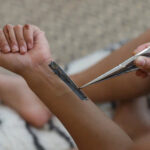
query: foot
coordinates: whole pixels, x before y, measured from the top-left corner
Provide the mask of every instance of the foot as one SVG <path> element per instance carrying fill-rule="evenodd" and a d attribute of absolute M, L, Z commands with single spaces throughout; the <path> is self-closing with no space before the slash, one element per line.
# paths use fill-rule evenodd
<path fill-rule="evenodd" d="M 9 106 L 14 109 L 28 122 L 34 126 L 38 127 L 42 127 L 49 119 L 51 115 L 49 110 L 48 109 L 39 99 L 31 90 L 28 86 L 24 79 L 20 77 L 16 77 L 8 75 L 0 74 L 0 97 L 3 103 Z"/>
<path fill-rule="evenodd" d="M 147 102 L 147 98 L 145 97 L 140 97 L 142 98 L 137 98 L 137 99 L 124 102 L 121 102 L 121 103 L 117 108 L 115 113 L 114 120 L 121 128 L 125 130 L 125 131 L 131 138 L 136 139 L 150 132 L 150 109 Z"/>

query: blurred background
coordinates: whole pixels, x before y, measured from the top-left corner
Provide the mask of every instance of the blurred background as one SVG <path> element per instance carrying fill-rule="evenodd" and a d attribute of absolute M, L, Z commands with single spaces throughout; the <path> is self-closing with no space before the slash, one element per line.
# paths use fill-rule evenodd
<path fill-rule="evenodd" d="M 22 24 L 29 23 L 37 25 L 45 31 L 49 42 L 51 46 L 51 50 L 54 57 L 59 64 L 64 65 L 71 61 L 86 55 L 100 49 L 105 47 L 113 43 L 126 39 L 130 39 L 138 35 L 150 27 L 150 10 L 149 8 L 150 4 L 150 0 L 0 0 L 0 26 L 3 27 L 3 25 L 10 23 L 13 24 Z"/>

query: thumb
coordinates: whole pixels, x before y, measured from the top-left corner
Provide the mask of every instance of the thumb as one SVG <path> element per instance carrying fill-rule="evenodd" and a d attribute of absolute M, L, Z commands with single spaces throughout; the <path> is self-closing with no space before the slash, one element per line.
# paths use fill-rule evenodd
<path fill-rule="evenodd" d="M 133 53 L 136 54 L 140 52 L 146 48 L 150 46 L 150 43 L 147 43 L 143 44 L 139 46 L 135 49 Z"/>
<path fill-rule="evenodd" d="M 136 66 L 143 70 L 147 72 L 150 72 L 150 58 L 142 56 L 139 56 L 135 61 Z"/>
<path fill-rule="evenodd" d="M 34 32 L 34 48 L 40 48 L 47 47 L 48 49 L 49 45 L 44 32 L 39 29 L 36 29 Z"/>

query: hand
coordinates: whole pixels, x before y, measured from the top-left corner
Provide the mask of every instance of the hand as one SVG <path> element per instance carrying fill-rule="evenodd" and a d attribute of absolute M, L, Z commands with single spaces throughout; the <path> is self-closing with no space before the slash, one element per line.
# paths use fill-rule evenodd
<path fill-rule="evenodd" d="M 150 58 L 142 56 L 139 56 L 135 61 L 136 66 L 140 68 L 140 69 L 136 71 L 136 75 L 144 78 L 150 75 Z M 148 47 L 150 46 L 150 43 L 145 43 L 147 44 L 144 44 L 138 47 L 134 52 L 134 54 L 136 54 Z"/>
<path fill-rule="evenodd" d="M 10 25 L 6 25 L 3 29 L 2 31 L 0 28 L 0 51 L 1 49 L 0 58 L 0 65 L 5 68 L 14 72 L 19 73 L 26 69 L 27 68 L 31 67 L 35 67 L 37 65 L 41 64 L 45 62 L 49 62 L 52 60 L 51 57 L 49 46 L 46 38 L 45 37 L 44 32 L 39 29 L 38 27 L 32 25 L 28 25 L 28 24 L 23 26 L 19 25 L 15 26 Z M 8 54 L 3 54 L 6 53 Z"/>

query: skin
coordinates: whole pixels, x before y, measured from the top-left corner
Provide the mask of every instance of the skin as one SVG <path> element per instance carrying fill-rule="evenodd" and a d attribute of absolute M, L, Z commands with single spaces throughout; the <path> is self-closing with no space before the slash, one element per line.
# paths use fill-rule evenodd
<path fill-rule="evenodd" d="M 25 51 L 30 50 L 33 46 L 33 32 L 29 25 L 25 25 L 23 31 L 18 32 L 22 26 L 20 25 L 14 27 L 10 24 L 4 26 L 3 31 L 4 32 L 0 31 L 2 33 L 0 39 L 1 39 L 0 46 L 4 53 L 6 53 L 10 51 L 14 53 L 20 51 L 21 54 L 25 53 L 21 51 L 21 47 L 25 47 Z M 135 87 L 139 78 L 134 78 L 136 77 L 132 74 L 128 74 L 128 77 L 126 77 L 126 80 L 122 75 L 119 81 L 115 81 L 114 95 L 114 99 L 112 96 L 107 94 L 112 92 L 108 90 L 110 90 L 109 86 L 108 87 L 106 83 L 97 85 L 97 87 L 88 88 L 84 90 L 89 97 L 95 102 L 101 102 L 115 99 L 122 100 L 122 97 L 127 99 L 137 97 L 137 93 L 139 95 L 143 95 L 144 92 L 147 92 L 147 84 L 145 84 L 146 80 L 143 82 L 143 80 L 140 80 L 143 84 L 140 83 L 141 87 L 138 92 L 134 90 L 135 94 L 131 94 L 132 90 L 129 87 L 127 83 L 124 87 L 126 91 L 126 95 L 122 95 L 125 93 L 121 93 L 119 97 L 118 90 L 120 89 L 120 85 L 121 81 L 127 82 L 131 80 L 135 82 Z M 105 64 L 110 64 L 115 65 L 113 61 L 116 57 L 118 60 L 120 55 L 125 56 L 123 57 L 128 58 L 131 51 L 130 49 L 133 48 L 143 42 L 147 42 L 147 40 L 149 37 L 149 31 L 148 31 L 142 35 L 121 48 L 114 54 L 110 56 L 112 58 L 110 62 L 108 58 L 106 58 L 90 68 L 86 71 L 76 75 L 71 76 L 75 82 L 79 84 L 79 86 L 83 84 L 82 82 L 88 82 L 89 78 L 89 76 L 87 76 L 87 72 L 92 72 L 91 78 L 95 76 L 101 71 L 101 72 L 105 72 L 107 70 Z M 5 90 L 4 91 L 3 85 L 0 89 L 0 90 L 3 89 L 3 92 L 1 92 L 2 97 L 3 95 L 3 102 L 8 105 L 15 109 L 22 117 L 33 125 L 37 127 L 40 127 L 45 124 L 45 122 L 49 119 L 49 115 L 46 115 L 45 120 L 44 122 L 40 121 L 43 113 L 47 114 L 47 110 L 41 106 L 41 109 L 37 110 L 39 111 L 39 113 L 35 112 L 29 115 L 28 114 L 29 111 L 26 111 L 26 106 L 22 107 L 22 103 L 19 102 L 20 98 L 19 94 L 18 94 L 17 90 L 13 91 L 13 96 L 8 97 L 7 94 L 7 90 L 11 91 L 9 90 L 13 89 L 9 86 L 6 86 Z M 19 79 L 15 78 L 9 78 L 9 75 L 8 77 L 5 81 L 5 85 L 8 85 L 11 80 L 11 79 L 15 80 L 14 84 L 19 82 L 22 87 L 26 87 L 26 84 L 24 80 L 20 78 Z M 28 90 L 24 91 L 29 98 L 32 103 L 33 100 L 34 104 L 34 105 L 38 105 L 38 109 L 40 107 L 38 103 L 33 98 L 35 94 L 33 92 L 29 92 L 29 88 Z M 139 46 L 135 52 L 135 53 L 144 49 L 147 44 L 145 45 Z M 19 37 L 24 40 L 17 41 L 17 37 Z M 144 71 L 141 70 L 137 71 L 137 76 L 140 72 Z M 113 85 L 113 81 L 112 83 L 110 79 L 109 85 Z M 143 77 L 147 76 L 144 74 L 142 74 L 142 78 Z M 14 97 L 13 104 L 11 97 Z M 101 94 L 99 94 L 99 90 L 102 90 Z M 8 47 L 9 50 L 6 50 L 5 47 Z M 23 91 L 22 93 L 22 97 L 24 97 Z M 26 101 L 22 98 L 21 97 L 22 101 Z M 120 116 L 122 112 L 118 111 L 120 112 L 119 116 Z M 101 70 L 97 69 L 101 67 Z M 124 107 L 128 107 L 125 104 Z M 15 87 L 17 86 L 13 85 L 11 85 Z M 123 115 L 124 117 L 124 113 L 123 111 Z M 132 118 L 133 120 L 136 118 Z M 146 90 L 142 90 L 145 89 L 146 87 Z M 123 107 L 122 104 L 121 107 Z M 10 36 L 11 38 L 8 37 Z M 21 110 L 19 109 L 22 108 Z"/>
<path fill-rule="evenodd" d="M 92 85 L 83 89 L 84 92 L 95 102 L 104 102 L 116 100 L 122 101 L 136 98 L 137 97 L 142 96 L 148 93 L 149 93 L 150 85 L 150 78 L 141 78 L 134 73 L 136 72 L 132 72 L 106 81 L 98 84 Z M 97 76 L 102 74 L 106 72 L 119 64 L 134 54 L 133 51 L 137 49 L 137 47 L 138 47 L 144 43 L 145 43 L 149 42 L 150 36 L 150 30 L 149 30 L 120 48 L 93 66 L 77 74 L 75 74 L 71 76 L 72 78 L 79 87 L 97 77 Z M 101 93 L 98 92 L 101 91 Z"/>
<path fill-rule="evenodd" d="M 135 64 L 141 69 L 136 72 L 138 76 L 145 77 L 150 76 L 150 59 L 147 57 L 141 56 L 137 58 L 135 62 Z M 136 54 L 137 53 L 150 46 L 150 43 L 145 43 L 147 44 L 144 44 L 140 46 L 136 49 L 134 53 Z"/>
<path fill-rule="evenodd" d="M 149 108 L 145 105 L 145 101 L 141 101 L 142 109 L 138 106 L 140 100 L 135 98 L 148 94 L 150 90 L 150 79 L 147 75 L 143 74 L 144 71 L 140 69 L 141 70 L 136 72 L 126 74 L 119 77 L 108 80 L 109 81 L 102 82 L 98 84 L 92 85 L 82 90 L 95 102 L 100 103 L 111 101 L 117 101 L 117 107 L 116 112 L 114 116 L 114 121 L 122 128 L 128 133 L 128 135 L 134 139 L 139 138 L 140 135 L 144 135 L 145 133 L 149 131 L 149 127 L 150 117 L 145 117 L 145 113 L 146 115 L 150 114 L 144 112 L 149 112 Z M 138 52 L 149 46 L 150 32 L 150 30 L 147 30 L 147 31 L 138 37 L 134 39 L 117 50 L 107 57 L 100 61 L 98 63 L 91 67 L 86 70 L 79 73 L 71 76 L 73 80 L 77 83 L 79 87 L 88 82 L 99 75 L 104 73 L 117 65 Z M 129 112 L 133 112 L 134 115 L 130 115 Z M 129 124 L 126 120 L 132 120 Z M 135 126 L 135 122 L 138 122 L 138 126 Z M 145 120 L 143 123 L 143 118 L 145 118 Z M 139 72 L 143 72 L 140 75 Z M 134 49 L 136 51 L 133 53 Z M 142 44 L 145 43 L 147 44 Z"/>
<path fill-rule="evenodd" d="M 1 33 L 1 42 L 2 40 L 1 44 L 2 50 L 4 53 L 10 52 L 10 51 L 15 53 L 16 52 L 20 52 L 22 54 L 26 53 L 28 48 L 29 51 L 33 46 L 33 32 L 30 26 L 29 25 L 25 25 L 22 31 L 22 27 L 21 25 L 13 26 L 11 24 L 7 24 L 9 25 L 4 26 L 3 30 L 0 31 Z"/>
<path fill-rule="evenodd" d="M 9 70 L 19 74 L 24 77 L 30 87 L 39 97 L 46 105 L 62 122 L 68 130 L 74 139 L 80 150 L 92 150 L 90 149 L 96 150 L 100 148 L 103 150 L 117 149 L 116 150 L 126 149 L 132 144 L 132 140 L 127 136 L 125 132 L 118 127 L 115 123 L 108 118 L 94 105 L 92 101 L 89 100 L 85 101 L 81 101 L 68 87 L 64 82 L 58 78 L 48 66 L 48 65 L 52 60 L 51 55 L 49 51 L 49 46 L 43 32 L 35 26 L 31 26 L 32 30 L 31 32 L 33 35 L 33 48 L 29 50 L 23 55 L 20 49 L 19 53 L 15 53 L 15 54 L 11 52 L 6 54 L 5 53 L 0 53 L 0 65 Z M 26 30 L 25 27 L 22 27 L 22 31 Z M 19 33 L 21 30 L 18 30 Z M 20 26 L 16 26 L 20 28 Z"/>
<path fill-rule="evenodd" d="M 130 100 L 131 99 L 117 103 L 117 108 L 116 108 L 113 120 L 131 137 L 134 141 L 145 135 L 147 135 L 150 131 L 150 120 L 149 116 L 150 110 L 148 105 L 147 98 L 145 95 L 144 97 L 140 97 Z M 138 61 L 139 57 L 135 62 L 135 64 L 140 68 L 137 72 L 136 70 L 136 75 L 142 78 L 145 78 L 149 76 L 149 73 L 141 67 Z M 134 51 L 134 55 L 135 54 L 150 46 L 150 43 L 146 43 L 141 45 Z M 136 123 L 136 127 L 135 125 Z M 149 67 L 150 69 L 150 66 Z"/>
<path fill-rule="evenodd" d="M 38 58 L 36 54 L 32 52 L 27 56 L 24 57 L 24 61 L 22 56 L 18 56 L 18 54 L 12 55 L 8 54 L 6 59 L 5 55 L 1 54 L 0 61 L 2 66 L 23 76 L 26 80 L 35 93 L 39 95 L 44 103 L 49 107 L 47 108 L 52 108 L 53 111 L 60 119 L 68 129 L 74 138 L 80 149 L 99 149 L 100 146 L 102 150 L 103 149 L 127 149 L 131 145 L 131 141 L 116 125 L 103 115 L 103 113 L 98 110 L 93 104 L 93 103 L 89 101 L 82 106 L 82 103 L 76 102 L 77 98 L 51 71 L 47 68 L 47 64 L 52 60 L 50 55 L 49 59 L 46 55 L 42 55 L 41 59 Z M 46 46 L 46 50 L 48 48 L 47 43 L 44 36 L 42 37 L 43 33 L 35 26 L 31 26 L 34 32 L 31 31 L 31 35 L 34 37 L 35 41 L 34 41 L 36 46 L 29 50 L 31 50 L 36 49 L 38 53 L 42 54 L 37 50 L 41 49 L 45 51 L 42 45 Z M 130 48 L 142 42 L 142 39 L 146 40 L 147 34 L 145 34 L 134 41 L 132 41 L 132 44 L 128 43 L 126 48 Z M 33 76 L 37 79 L 42 80 L 41 84 L 43 88 L 39 89 L 37 81 L 34 80 Z M 144 139 L 141 143 L 141 148 L 148 148 L 148 144 L 147 146 Z M 65 108 L 71 108 L 72 105 L 76 107 L 72 108 L 74 109 L 77 107 L 79 112 L 77 114 L 76 110 L 65 110 Z M 134 149 L 140 148 L 138 142 L 131 147 Z M 22 52 L 20 48 L 19 50 L 20 54 L 25 54 L 29 49 L 27 48 L 26 52 Z M 83 125 L 86 126 L 86 129 L 82 129 L 81 134 L 79 131 Z M 89 121 L 91 122 L 87 121 L 85 114 L 90 118 L 93 118 Z M 21 69 L 20 65 L 26 68 L 25 71 Z M 23 27 L 23 31 L 17 29 L 17 32 L 23 32 L 25 27 Z M 1 48 L 4 53 L 8 53 L 5 49 Z M 74 127 L 75 122 L 79 122 L 79 124 Z M 12 48 L 9 44 L 11 50 L 8 52 L 13 52 Z M 112 55 L 113 57 L 119 55 L 117 52 L 115 55 Z M 91 123 L 92 122 L 96 122 L 97 126 Z M 8 61 L 7 58 L 11 61 L 11 66 Z M 19 59 L 19 63 L 15 61 L 16 57 L 18 61 Z M 117 146 L 121 143 L 121 148 Z M 49 95 L 50 91 L 54 94 Z M 108 131 L 109 136 L 105 135 Z M 28 45 L 27 41 L 25 39 L 26 45 Z M 5 41 L 3 43 L 10 43 Z M 46 91 L 42 89 L 48 89 Z M 96 117 L 95 114 L 99 114 Z M 121 137 L 118 140 L 118 136 Z M 8 38 L 3 38 L 5 40 Z M 122 49 L 122 54 L 124 52 Z M 82 112 L 80 115 L 80 111 Z M 49 100 L 54 99 L 56 100 Z M 101 131 L 101 136 L 100 134 Z"/>
<path fill-rule="evenodd" d="M 0 81 L 5 81 L 5 85 L 4 83 L 0 88 L 1 98 L 5 104 L 6 104 L 14 109 L 27 121 L 33 125 L 37 127 L 42 127 L 47 121 L 50 117 L 50 111 L 48 114 L 47 108 L 39 103 L 38 101 L 39 101 L 38 97 L 28 88 L 27 89 L 26 83 L 23 78 L 18 78 L 6 75 L 1 74 L 1 79 Z M 32 30 L 29 25 L 25 25 L 24 28 L 24 37 L 20 36 L 23 35 L 22 32 L 19 35 L 19 37 L 25 40 L 17 42 L 17 38 L 15 35 L 18 30 L 20 30 L 19 27 L 23 27 L 20 25 L 13 27 L 13 26 L 9 24 L 5 26 L 4 25 L 3 32 L 1 35 L 2 42 L 0 48 L 4 50 L 2 52 L 7 53 L 4 48 L 5 47 L 9 47 L 10 51 L 14 53 L 20 51 L 21 55 L 22 54 L 21 50 L 18 48 L 23 46 L 27 49 L 24 51 L 30 50 L 33 46 L 33 40 L 32 38 L 33 34 Z M 101 89 L 101 94 L 98 93 L 100 92 L 95 92 L 95 89 L 91 92 L 92 89 L 85 89 L 86 94 L 94 101 L 98 102 L 102 102 L 106 99 L 112 100 L 111 94 L 110 97 L 107 92 L 109 89 L 107 85 L 101 86 L 101 84 L 100 83 L 97 91 Z M 118 52 L 110 56 L 113 57 L 111 58 L 115 57 L 119 58 L 119 55 L 124 55 L 122 56 L 128 57 L 129 53 L 131 53 L 130 48 L 134 46 L 140 44 L 136 42 L 140 40 L 140 43 L 145 41 L 145 43 L 148 37 L 149 39 L 149 31 L 143 34 L 143 35 L 129 43 L 118 50 Z M 92 71 L 95 70 L 100 70 L 97 68 L 105 68 L 105 63 L 109 63 L 109 59 L 106 58 L 95 65 L 88 69 L 88 72 L 93 72 L 93 75 L 96 75 L 97 72 Z M 123 106 L 121 103 L 121 108 L 125 108 L 123 109 L 118 108 L 119 110 L 116 114 L 115 118 L 127 118 L 124 114 L 128 114 L 121 110 L 123 110 L 131 109 L 132 108 L 128 106 L 130 102 L 132 107 L 132 102 L 128 101 L 128 105 L 126 105 L 123 101 Z M 80 74 L 71 76 L 77 83 L 81 80 L 82 82 L 82 76 L 84 76 L 84 81 L 86 78 L 86 82 L 89 80 L 87 74 L 86 76 L 86 72 L 81 72 Z M 149 46 L 149 42 L 145 44 L 140 46 L 136 49 L 134 53 L 136 53 Z M 141 77 L 146 77 L 145 73 L 144 71 L 140 69 L 141 70 L 137 71 L 137 75 L 141 75 Z M 137 119 L 132 117 L 132 120 L 141 120 L 140 117 L 142 118 L 142 115 L 136 115 Z M 31 106 L 30 103 L 37 107 L 36 111 L 33 111 L 33 108 L 28 106 Z M 127 101 L 129 97 L 130 99 L 131 94 L 126 91 Z M 120 82 L 116 82 L 116 88 L 119 88 L 119 86 Z M 20 88 L 14 90 L 14 87 L 17 87 L 16 84 L 19 85 Z M 136 79 L 131 73 L 132 77 L 131 80 L 133 81 L 132 82 Z M 118 124 L 121 120 L 115 119 L 115 120 Z M 27 103 L 26 97 L 28 96 L 29 102 Z M 129 88 L 129 84 L 124 88 L 125 89 Z M 10 92 L 9 97 L 7 93 L 8 89 Z M 133 125 L 129 126 L 130 130 L 134 127 L 131 126 Z M 126 125 L 122 123 L 121 127 L 126 128 L 122 125 Z M 25 86 L 27 90 L 22 90 L 20 89 L 24 89 Z M 119 94 L 117 93 L 113 95 L 117 96 Z M 141 128 L 145 128 L 145 124 L 144 126 L 141 126 Z M 123 76 L 120 80 L 124 80 Z M 118 97 L 114 97 L 114 99 L 120 98 Z M 130 76 L 130 74 L 128 74 L 128 79 Z M 131 116 L 127 115 L 129 119 Z M 129 129 L 124 130 L 127 132 Z M 110 63 L 111 65 L 112 63 L 112 59 Z M 140 87 L 144 88 L 146 87 L 142 86 Z M 18 94 L 22 92 L 22 95 Z M 135 93 L 135 95 L 133 98 L 137 96 Z M 28 113 L 31 111 L 32 109 L 32 113 Z M 10 83 L 10 81 L 12 86 L 11 88 Z M 14 98 L 12 102 L 12 97 Z M 142 109 L 147 109 L 146 107 Z M 8 40 L 3 40 L 3 39 L 7 39 Z M 127 49 L 123 50 L 125 48 L 123 48 L 124 47 Z M 124 116 L 125 117 L 120 117 L 120 116 Z M 83 83 L 79 83 L 80 85 Z M 96 100 L 95 98 L 94 96 L 96 96 Z M 113 84 L 113 81 L 112 83 L 109 84 Z M 115 91 L 120 90 L 118 89 Z M 126 53 L 123 52 L 126 51 Z M 10 36 L 11 38 L 8 37 Z M 142 76 L 141 74 L 142 71 Z M 28 107 L 28 112 L 27 110 Z M 138 109 L 140 108 L 135 108 Z"/>
<path fill-rule="evenodd" d="M 1 86 L 0 87 L 0 98 L 4 104 L 12 108 L 18 112 L 26 121 L 36 127 L 43 127 L 44 124 L 50 119 L 51 115 L 50 111 L 48 109 L 39 99 L 29 87 L 25 81 L 22 77 L 14 76 L 3 74 L 1 72 L 0 77 L 0 85 L 3 85 Z M 9 91 L 9 95 L 8 93 Z"/>
<path fill-rule="evenodd" d="M 149 139 L 150 141 L 150 135 L 147 135 L 139 139 L 133 144 L 129 150 L 149 150 L 150 148 L 150 144 Z"/>
<path fill-rule="evenodd" d="M 1 80 L 5 80 L 5 84 L 0 88 L 0 90 L 4 92 L 0 92 L 1 93 L 1 97 L 4 103 L 8 105 L 14 109 L 26 120 L 33 125 L 37 127 L 42 127 L 45 123 L 49 119 L 50 115 L 48 115 L 46 107 L 40 106 L 40 104 L 35 100 L 39 98 L 35 98 L 33 97 L 38 97 L 32 92 L 28 92 L 31 90 L 29 89 L 25 91 L 23 89 L 24 93 L 22 92 L 19 93 L 22 93 L 22 99 L 20 94 L 18 94 L 19 92 L 21 90 L 16 89 L 15 91 L 11 90 L 14 89 L 9 86 L 6 86 L 11 82 L 12 87 L 16 87 L 16 83 L 19 83 L 20 87 L 27 87 L 25 82 L 23 78 L 10 77 L 10 76 L 1 74 Z M 26 40 L 21 43 L 20 41 L 20 46 L 18 46 L 17 39 L 13 30 L 13 26 L 9 24 L 9 25 L 4 26 L 3 30 L 6 37 L 0 38 L 3 39 L 8 39 L 4 41 L 3 41 L 1 49 L 6 46 L 6 47 L 10 47 L 9 49 L 13 52 L 17 52 L 19 51 L 19 47 L 22 47 L 22 45 L 25 45 L 26 49 L 26 51 L 32 48 L 33 43 L 33 39 L 31 38 L 33 33 L 31 32 L 29 36 L 28 32 L 32 30 L 30 27 L 31 26 L 25 25 L 25 29 L 26 29 L 24 33 L 25 38 L 23 37 Z M 28 95 L 29 98 L 31 102 L 33 101 L 35 106 L 36 105 L 37 105 L 39 109 L 37 111 L 33 111 L 30 115 L 28 112 L 30 112 L 30 108 L 25 104 L 22 108 L 22 103 L 20 102 L 20 98 L 22 102 L 28 100 L 23 99 L 24 95 Z M 138 47 L 135 51 L 135 53 L 136 53 L 144 49 L 145 48 L 150 45 L 149 42 Z M 145 73 L 144 71 L 140 69 L 141 70 L 137 71 L 137 75 L 141 75 L 141 77 L 146 77 Z M 77 83 L 79 79 L 77 78 L 76 80 L 76 74 L 75 77 L 73 75 L 72 77 Z M 7 90 L 12 91 L 9 95 L 11 96 L 9 98 L 7 95 Z M 99 68 L 105 68 L 103 65 L 103 67 L 99 64 L 102 62 L 98 63 Z M 101 97 L 99 95 L 98 99 L 100 103 L 101 101 Z M 89 90 L 85 91 L 88 96 L 89 94 Z M 14 29 L 17 31 L 17 27 L 16 25 Z M 135 45 L 135 41 L 134 42 L 133 40 L 132 45 Z M 119 116 L 122 115 L 122 112 L 118 111 L 120 112 Z M 11 97 L 14 97 L 13 103 Z M 28 111 L 25 110 L 27 110 L 25 106 L 27 106 L 28 107 Z M 91 68 L 95 68 L 98 65 L 94 66 Z M 42 117 L 43 121 L 39 121 Z M 84 73 L 84 78 L 87 77 Z M 92 100 L 96 100 L 92 97 L 91 96 Z M 124 102 L 124 107 L 127 107 Z M 5 48 L 3 52 L 7 52 L 5 50 Z M 12 82 L 13 79 L 16 82 Z M 45 116 L 45 120 L 43 116 L 43 114 Z M 137 40 L 141 40 L 141 38 L 140 38 Z M 10 36 L 11 38 L 9 38 L 9 34 Z M 104 96 L 105 98 L 105 94 L 103 94 Z M 123 107 L 121 104 L 121 108 Z M 124 117 L 124 113 L 123 111 L 123 115 Z M 94 92 L 93 96 L 95 94 Z M 130 108 L 129 106 L 128 110 Z M 32 106 L 31 109 L 32 111 Z"/>
<path fill-rule="evenodd" d="M 2 99 L 3 103 L 9 106 L 17 111 L 25 120 L 31 124 L 36 127 L 43 127 L 44 124 L 50 119 L 51 115 L 51 114 L 47 107 L 41 102 L 36 94 L 30 89 L 25 80 L 21 77 L 12 76 L 7 74 L 2 74 L 1 72 L 0 77 L 0 83 L 4 86 L 0 86 L 0 98 Z M 8 53 L 10 52 L 15 53 L 20 52 L 20 54 L 24 54 L 33 47 L 33 33 L 32 29 L 29 25 L 25 25 L 22 31 L 22 25 L 20 25 L 14 26 L 10 24 L 4 26 L 4 28 L 0 30 L 0 50 L 4 53 Z M 8 96 L 8 92 L 9 90 L 9 94 Z M 31 106 L 35 105 L 34 106 L 34 107 Z M 13 102 L 12 100 L 13 97 Z"/>
<path fill-rule="evenodd" d="M 137 98 L 135 98 L 137 99 L 125 101 L 120 103 L 115 112 L 113 120 L 130 136 L 134 141 L 139 138 L 150 133 L 150 110 L 148 106 L 147 99 L 147 97 L 145 96 Z"/>

